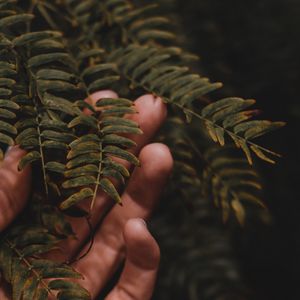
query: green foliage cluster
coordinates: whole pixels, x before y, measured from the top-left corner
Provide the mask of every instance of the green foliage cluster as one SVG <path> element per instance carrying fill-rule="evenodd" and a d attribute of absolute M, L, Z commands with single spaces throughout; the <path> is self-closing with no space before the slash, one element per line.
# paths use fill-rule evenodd
<path fill-rule="evenodd" d="M 28 151 L 19 164 L 20 170 L 31 163 L 34 178 L 42 178 L 33 182 L 33 192 L 24 216 L 1 235 L 0 258 L 0 268 L 6 281 L 12 285 L 13 299 L 47 299 L 48 295 L 58 290 L 57 299 L 89 299 L 88 291 L 66 279 L 81 277 L 67 263 L 61 264 L 43 259 L 41 255 L 56 247 L 61 240 L 76 234 L 65 219 L 65 215 L 89 218 L 93 212 L 97 191 L 102 190 L 118 203 L 122 200 L 113 182 L 125 182 L 130 175 L 128 170 L 111 158 L 118 157 L 138 166 L 140 161 L 128 151 L 135 143 L 121 134 L 142 134 L 137 124 L 124 118 L 125 114 L 136 113 L 132 99 L 137 95 L 148 92 L 162 98 L 169 108 L 169 117 L 158 138 L 170 146 L 175 160 L 174 174 L 169 187 L 170 195 L 178 194 L 189 206 L 196 195 L 211 199 L 222 209 L 224 222 L 232 212 L 243 225 L 245 218 L 244 204 L 252 202 L 262 204 L 259 192 L 261 188 L 257 174 L 251 166 L 253 162 L 253 154 L 272 164 L 277 154 L 254 143 L 254 139 L 282 126 L 283 122 L 275 122 L 253 119 L 257 114 L 257 109 L 248 109 L 256 101 L 233 97 L 210 102 L 206 95 L 221 87 L 221 83 L 213 83 L 208 79 L 190 71 L 188 64 L 196 58 L 178 47 L 168 19 L 157 14 L 157 6 L 153 4 L 137 7 L 127 0 L 65 0 L 59 1 L 37 0 L 33 1 L 0 0 L 0 143 L 2 156 L 7 146 L 18 145 Z M 92 93 L 101 89 L 115 89 L 123 98 L 102 100 L 97 102 L 97 111 L 86 101 Z M 241 148 L 248 161 L 227 153 L 232 148 Z M 90 199 L 90 211 L 83 211 L 77 204 L 86 199 Z"/>

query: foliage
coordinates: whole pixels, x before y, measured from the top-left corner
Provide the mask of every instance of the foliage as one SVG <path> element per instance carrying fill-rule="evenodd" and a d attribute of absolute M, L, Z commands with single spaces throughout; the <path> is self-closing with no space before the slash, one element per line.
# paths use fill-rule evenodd
<path fill-rule="evenodd" d="M 261 187 L 255 171 L 241 158 L 229 156 L 224 149 L 241 148 L 246 155 L 249 164 L 253 164 L 253 154 L 272 164 L 277 154 L 255 143 L 254 139 L 282 126 L 283 122 L 275 122 L 253 119 L 257 114 L 257 109 L 248 110 L 256 101 L 233 97 L 209 102 L 206 95 L 222 86 L 190 71 L 188 64 L 196 58 L 178 47 L 169 20 L 156 14 L 156 5 L 135 6 L 128 0 L 97 0 L 29 1 L 0 0 L 0 140 L 2 151 L 8 146 L 18 144 L 28 152 L 19 163 L 19 170 L 32 163 L 35 178 L 41 178 L 41 182 L 35 182 L 33 195 L 25 214 L 33 215 L 32 221 L 21 219 L 3 233 L 0 251 L 0 266 L 6 280 L 12 285 L 13 299 L 46 299 L 53 290 L 58 290 L 57 299 L 89 299 L 87 292 L 76 284 L 60 278 L 78 278 L 78 274 L 68 265 L 42 259 L 41 254 L 55 248 L 60 241 L 74 234 L 65 219 L 65 215 L 78 215 L 87 217 L 92 214 L 97 192 L 101 189 L 117 202 L 122 202 L 115 182 L 124 182 L 130 175 L 128 170 L 111 157 L 117 157 L 139 166 L 139 160 L 128 151 L 135 143 L 121 134 L 142 134 L 137 124 L 126 119 L 123 115 L 136 113 L 133 103 L 129 100 L 146 91 L 161 97 L 169 107 L 169 118 L 159 138 L 169 145 L 174 155 L 176 168 L 169 189 L 173 195 L 180 186 L 182 199 L 189 205 L 191 194 L 211 199 L 222 208 L 224 222 L 232 212 L 242 225 L 245 221 L 244 202 L 261 203 L 258 191 Z M 122 98 L 97 101 L 97 111 L 85 100 L 96 90 L 109 88 L 117 90 Z M 86 199 L 90 199 L 90 210 L 77 212 L 79 203 Z M 211 140 L 218 143 L 219 148 L 212 144 Z M 195 157 L 200 163 L 195 166 Z"/>

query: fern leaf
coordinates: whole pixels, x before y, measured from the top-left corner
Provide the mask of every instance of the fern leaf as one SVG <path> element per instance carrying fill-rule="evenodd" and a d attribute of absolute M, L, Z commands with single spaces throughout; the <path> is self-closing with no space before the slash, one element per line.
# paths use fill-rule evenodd
<path fill-rule="evenodd" d="M 135 122 L 127 120 L 119 116 L 114 118 L 114 114 L 121 115 L 125 113 L 133 113 L 136 111 L 131 108 L 133 103 L 126 99 L 121 98 L 119 99 L 104 99 L 97 102 L 97 106 L 101 108 L 100 114 L 104 119 L 97 120 L 93 115 L 82 115 L 74 119 L 68 126 L 72 127 L 80 124 L 84 124 L 89 127 L 92 133 L 78 138 L 70 143 L 70 150 L 67 155 L 68 161 L 67 166 L 68 170 L 65 172 L 65 176 L 69 179 L 64 182 L 63 187 L 67 189 L 78 187 L 82 187 L 81 191 L 71 195 L 60 204 L 61 209 L 67 209 L 83 200 L 87 198 L 91 198 L 91 209 L 93 208 L 98 190 L 100 188 L 118 203 L 122 202 L 114 185 L 111 181 L 111 178 L 116 178 L 119 182 L 123 182 L 128 173 L 125 168 L 120 167 L 115 163 L 115 171 L 113 172 L 109 169 L 112 165 L 106 163 L 108 156 L 113 156 L 122 158 L 136 165 L 139 163 L 136 157 L 126 150 L 121 147 L 130 147 L 135 145 L 129 138 L 119 136 L 120 133 L 133 134 L 141 134 L 141 131 Z M 92 195 L 90 188 L 84 188 L 84 186 L 90 186 L 95 185 Z"/>
<path fill-rule="evenodd" d="M 244 225 L 245 219 L 245 210 L 244 206 L 250 203 L 254 203 L 264 208 L 266 207 L 261 199 L 261 192 L 262 186 L 260 182 L 258 174 L 246 164 L 244 159 L 235 158 L 226 147 L 224 148 L 216 148 L 211 150 L 206 153 L 205 158 L 207 161 L 207 167 L 203 174 L 203 178 L 206 188 L 205 195 L 208 196 L 209 194 L 213 195 L 215 204 L 223 209 L 223 221 L 227 220 L 231 211 L 234 213 L 239 223 Z"/>

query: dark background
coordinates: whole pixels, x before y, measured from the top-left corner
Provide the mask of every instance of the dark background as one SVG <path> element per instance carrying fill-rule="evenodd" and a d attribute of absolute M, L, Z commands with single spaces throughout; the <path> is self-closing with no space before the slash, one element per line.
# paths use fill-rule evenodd
<path fill-rule="evenodd" d="M 300 65 L 300 0 L 256 0 L 252 1 L 224 0 L 178 0 L 174 1 L 164 1 L 168 10 L 180 15 L 184 41 L 189 49 L 201 57 L 200 66 L 203 73 L 214 81 L 224 82 L 223 95 L 236 95 L 246 98 L 255 98 L 263 112 L 262 117 L 273 120 L 286 121 L 288 126 L 262 140 L 264 144 L 284 155 L 274 167 L 261 162 L 258 167 L 263 175 L 266 187 L 266 201 L 273 219 L 272 224 L 269 228 L 260 229 L 256 227 L 248 230 L 236 242 L 236 250 L 242 264 L 242 273 L 248 286 L 255 291 L 255 299 L 285 299 L 289 300 L 300 299 L 300 233 L 299 160 L 300 146 L 299 139 L 300 101 L 299 97 Z"/>

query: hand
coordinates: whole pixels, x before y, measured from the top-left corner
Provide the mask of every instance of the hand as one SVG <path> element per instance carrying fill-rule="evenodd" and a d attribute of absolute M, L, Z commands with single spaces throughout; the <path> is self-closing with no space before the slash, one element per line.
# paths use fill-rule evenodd
<path fill-rule="evenodd" d="M 111 208 L 100 227 L 96 231 L 94 245 L 88 255 L 74 264 L 75 269 L 84 275 L 85 280 L 78 282 L 91 292 L 94 300 L 125 258 L 125 265 L 119 281 L 108 296 L 106 300 L 151 299 L 160 257 L 159 247 L 147 229 L 142 219 L 148 219 L 158 200 L 160 194 L 171 171 L 173 162 L 168 148 L 161 144 L 149 144 L 151 139 L 166 117 L 166 108 L 160 99 L 147 94 L 135 101 L 136 110 L 140 113 L 128 117 L 138 122 L 144 134 L 140 136 L 129 136 L 137 143 L 137 147 L 131 151 L 138 156 L 142 166 L 135 169 L 125 191 L 122 196 L 123 206 L 114 205 L 102 191 L 98 193 L 91 221 L 95 229 L 105 210 Z M 24 152 L 15 146 L 7 153 L 0 170 L 0 211 L 6 211 L 4 216 L 1 212 L 0 223 L 1 230 L 10 223 L 25 204 L 29 192 L 30 180 L 30 167 L 21 172 L 17 172 L 17 165 Z M 65 241 L 61 244 L 62 252 L 52 252 L 48 257 L 62 261 L 71 260 L 82 255 L 86 250 L 85 242 L 90 230 L 83 219 L 69 218 L 77 235 L 78 239 Z M 116 94 L 110 91 L 103 91 L 93 94 L 90 100 L 94 103 L 98 100 L 105 97 L 116 98 Z M 0 299 L 5 299 L 3 288 L 0 292 Z M 126 167 L 130 168 L 129 164 L 123 161 Z"/>

